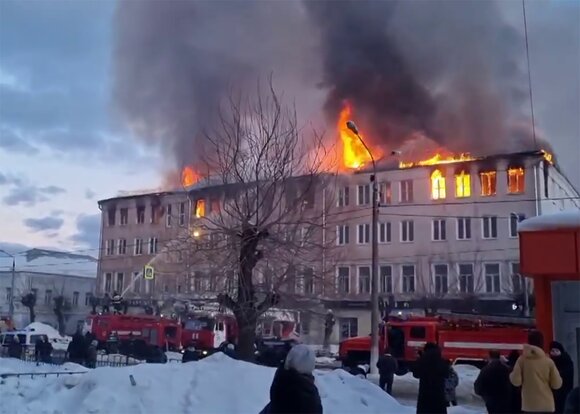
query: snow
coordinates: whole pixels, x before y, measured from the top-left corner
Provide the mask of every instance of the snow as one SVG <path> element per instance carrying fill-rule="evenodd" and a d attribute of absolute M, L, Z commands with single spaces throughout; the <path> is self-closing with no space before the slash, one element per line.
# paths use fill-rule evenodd
<path fill-rule="evenodd" d="M 231 359 L 220 352 L 200 361 L 183 364 L 142 364 L 118 368 L 108 367 L 98 368 L 79 375 L 37 377 L 5 378 L 0 383 L 2 398 L 0 413 L 63 414 L 148 413 L 230 413 L 235 414 L 258 413 L 269 401 L 269 390 L 275 369 Z M 322 401 L 325 414 L 358 413 L 389 413 L 412 414 L 416 409 L 401 404 L 369 381 L 355 377 L 339 369 L 332 371 L 315 371 L 315 379 Z M 8 370 L 12 372 L 53 372 L 63 368 L 73 371 L 85 369 L 74 364 L 67 364 L 62 367 L 37 365 L 16 360 L 0 359 L 0 373 Z M 464 407 L 455 407 L 449 410 L 450 414 L 469 414 L 482 413 L 481 409 L 473 411 Z M 470 377 L 469 372 L 460 371 L 460 377 Z M 130 375 L 134 378 L 136 385 L 131 386 Z M 399 377 L 395 382 L 396 388 Z"/>
<path fill-rule="evenodd" d="M 559 229 L 580 228 L 580 210 L 573 211 L 568 211 L 532 217 L 524 220 L 518 224 L 518 231 L 523 232 L 531 231 L 552 230 Z"/>
<path fill-rule="evenodd" d="M 31 272 L 57 274 L 75 276 L 92 278 L 96 278 L 97 270 L 97 259 L 91 256 L 44 249 L 31 249 L 21 253 L 15 254 L 15 267 L 18 272 Z M 6 256 L 0 256 L 0 264 L 4 268 L 12 264 L 12 258 Z"/>

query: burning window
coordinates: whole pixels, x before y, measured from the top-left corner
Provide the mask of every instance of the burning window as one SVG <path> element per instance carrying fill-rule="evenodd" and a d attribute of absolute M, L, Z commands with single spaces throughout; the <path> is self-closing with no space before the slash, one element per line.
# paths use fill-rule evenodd
<path fill-rule="evenodd" d="M 508 193 L 515 194 L 524 192 L 524 177 L 525 175 L 523 167 L 512 167 L 508 169 Z"/>
<path fill-rule="evenodd" d="M 200 218 L 205 216 L 205 208 L 206 206 L 205 199 L 199 199 L 196 201 L 195 208 L 195 214 L 196 218 Z"/>
<path fill-rule="evenodd" d="M 391 204 L 392 202 L 392 198 L 391 183 L 389 182 L 383 182 L 379 184 L 379 203 L 384 205 Z"/>
<path fill-rule="evenodd" d="M 497 175 L 495 171 L 484 171 L 480 173 L 481 189 L 481 196 L 492 196 L 496 194 Z"/>
<path fill-rule="evenodd" d="M 446 198 L 446 188 L 445 177 L 440 169 L 435 169 L 431 175 L 431 195 L 433 200 L 444 199 Z"/>
<path fill-rule="evenodd" d="M 455 193 L 457 198 L 463 198 L 471 196 L 471 177 L 469 173 L 463 170 L 455 175 Z"/>

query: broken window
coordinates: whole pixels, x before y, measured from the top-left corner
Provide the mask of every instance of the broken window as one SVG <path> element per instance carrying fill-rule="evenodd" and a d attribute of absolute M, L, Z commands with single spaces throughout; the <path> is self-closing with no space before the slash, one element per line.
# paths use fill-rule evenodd
<path fill-rule="evenodd" d="M 128 221 L 128 208 L 121 208 L 120 211 L 120 225 L 122 226 L 127 225 Z"/>
<path fill-rule="evenodd" d="M 524 193 L 524 179 L 525 173 L 523 167 L 513 167 L 508 169 L 507 173 L 508 172 L 507 176 L 508 180 L 508 193 L 513 194 Z"/>
<path fill-rule="evenodd" d="M 185 224 L 185 202 L 181 202 L 179 206 L 179 224 L 182 228 Z"/>
<path fill-rule="evenodd" d="M 143 224 L 145 221 L 145 206 L 137 206 L 137 224 Z"/>
<path fill-rule="evenodd" d="M 167 205 L 166 214 L 166 227 L 171 227 L 172 223 L 172 205 L 170 204 Z"/>
<path fill-rule="evenodd" d="M 107 212 L 108 220 L 108 226 L 115 226 L 115 222 L 116 210 L 113 206 L 112 208 L 109 208 Z"/>
<path fill-rule="evenodd" d="M 497 180 L 496 182 L 497 176 L 496 171 L 485 171 L 480 173 L 481 189 L 481 196 L 492 196 L 496 194 L 496 188 Z"/>
<path fill-rule="evenodd" d="M 205 217 L 205 208 L 206 206 L 205 199 L 198 199 L 195 204 L 195 214 L 196 218 L 200 218 Z"/>
<path fill-rule="evenodd" d="M 219 213 L 220 209 L 220 203 L 219 199 L 212 199 L 210 200 L 209 211 L 211 213 Z"/>
<path fill-rule="evenodd" d="M 446 199 L 446 186 L 445 177 L 440 169 L 435 169 L 431 175 L 431 196 L 433 200 Z"/>
<path fill-rule="evenodd" d="M 455 175 L 455 192 L 457 198 L 461 198 L 470 197 L 471 193 L 471 177 L 469 173 L 463 170 Z"/>

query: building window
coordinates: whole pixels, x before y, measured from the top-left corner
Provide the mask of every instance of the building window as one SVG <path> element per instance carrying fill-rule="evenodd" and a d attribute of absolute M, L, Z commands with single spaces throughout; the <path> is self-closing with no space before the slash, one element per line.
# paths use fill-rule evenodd
<path fill-rule="evenodd" d="M 6 288 L 6 302 L 9 303 L 10 303 L 12 295 L 12 289 L 10 288 Z"/>
<path fill-rule="evenodd" d="M 185 224 L 185 218 L 186 204 L 187 203 L 183 202 L 179 204 L 179 226 L 183 227 Z"/>
<path fill-rule="evenodd" d="M 52 305 L 52 290 L 46 290 L 45 292 L 44 303 L 45 305 L 50 306 Z"/>
<path fill-rule="evenodd" d="M 149 254 L 157 254 L 158 252 L 158 239 L 155 237 L 151 237 L 149 240 Z"/>
<path fill-rule="evenodd" d="M 380 292 L 385 293 L 393 293 L 392 276 L 392 266 L 388 265 L 381 265 L 379 271 L 380 269 Z"/>
<path fill-rule="evenodd" d="M 128 224 L 128 208 L 121 208 L 120 211 L 120 225 L 123 226 Z"/>
<path fill-rule="evenodd" d="M 391 223 L 389 222 L 382 222 L 384 223 L 379 223 L 378 233 L 378 239 L 379 243 L 387 243 L 391 242 Z"/>
<path fill-rule="evenodd" d="M 370 224 L 358 224 L 357 227 L 357 243 L 360 244 L 368 244 L 370 241 Z"/>
<path fill-rule="evenodd" d="M 496 194 L 497 175 L 496 171 L 485 171 L 480 173 L 481 193 L 482 196 L 492 196 Z"/>
<path fill-rule="evenodd" d="M 170 204 L 168 204 L 166 210 L 166 227 L 171 227 L 172 225 L 172 205 Z"/>
<path fill-rule="evenodd" d="M 520 294 L 525 292 L 525 281 L 523 275 L 520 274 L 520 265 L 517 261 L 510 264 L 511 270 L 512 293 L 516 294 Z"/>
<path fill-rule="evenodd" d="M 350 293 L 350 268 L 348 267 L 338 267 L 337 275 L 338 283 L 338 292 L 342 294 L 346 294 Z"/>
<path fill-rule="evenodd" d="M 462 171 L 455 175 L 455 192 L 456 198 L 463 198 L 471 196 L 471 176 L 467 171 L 462 170 Z"/>
<path fill-rule="evenodd" d="M 133 272 L 133 289 L 134 293 L 140 293 L 141 289 L 141 280 L 143 280 L 144 279 L 140 276 L 140 272 Z"/>
<path fill-rule="evenodd" d="M 125 239 L 119 239 L 118 242 L 118 254 L 121 255 L 125 255 L 126 253 L 127 244 L 127 240 Z"/>
<path fill-rule="evenodd" d="M 349 188 L 350 187 L 347 186 L 339 188 L 338 193 L 337 202 L 337 206 L 340 207 L 348 206 L 349 204 Z"/>
<path fill-rule="evenodd" d="M 357 188 L 358 189 L 357 196 L 357 205 L 366 205 L 370 203 L 370 186 L 368 185 L 358 185 Z"/>
<path fill-rule="evenodd" d="M 112 273 L 105 273 L 105 280 L 104 291 L 107 292 L 111 292 L 112 288 Z"/>
<path fill-rule="evenodd" d="M 106 255 L 109 256 L 110 256 L 114 255 L 115 247 L 115 241 L 113 240 L 106 240 Z"/>
<path fill-rule="evenodd" d="M 433 200 L 446 199 L 446 184 L 445 177 L 440 169 L 435 169 L 431 175 L 431 196 Z"/>
<path fill-rule="evenodd" d="M 141 239 L 135 239 L 134 248 L 134 255 L 142 255 L 143 253 L 143 240 Z"/>
<path fill-rule="evenodd" d="M 196 218 L 200 218 L 205 217 L 206 207 L 205 199 L 197 199 L 195 203 L 195 216 Z"/>
<path fill-rule="evenodd" d="M 121 294 L 124 289 L 124 273 L 120 272 L 118 272 L 116 276 L 116 289 L 117 293 Z"/>
<path fill-rule="evenodd" d="M 467 217 L 458 217 L 457 220 L 457 239 L 460 240 L 470 240 L 471 238 L 471 218 Z"/>
<path fill-rule="evenodd" d="M 137 224 L 144 224 L 145 222 L 145 206 L 138 206 L 137 209 Z"/>
<path fill-rule="evenodd" d="M 211 199 L 209 203 L 209 213 L 219 213 L 220 211 L 220 200 L 218 199 Z"/>
<path fill-rule="evenodd" d="M 524 220 L 526 215 L 517 213 L 511 213 L 509 219 L 509 229 L 510 237 L 514 238 L 518 237 L 518 230 L 517 232 L 518 223 Z"/>
<path fill-rule="evenodd" d="M 159 219 L 161 215 L 161 208 L 157 205 L 151 205 L 151 215 L 150 222 L 153 224 L 157 224 L 159 223 Z"/>
<path fill-rule="evenodd" d="M 347 225 L 341 225 L 337 226 L 337 243 L 338 245 L 342 245 L 349 244 L 349 226 Z"/>
<path fill-rule="evenodd" d="M 432 223 L 432 240 L 435 241 L 445 241 L 446 239 L 446 220 L 444 219 L 434 219 Z"/>
<path fill-rule="evenodd" d="M 314 269 L 310 267 L 307 267 L 303 269 L 303 282 L 304 294 L 308 295 L 312 295 L 315 293 L 314 280 Z"/>
<path fill-rule="evenodd" d="M 403 293 L 411 293 L 415 292 L 415 265 L 402 265 L 402 271 Z"/>
<path fill-rule="evenodd" d="M 93 296 L 91 292 L 87 292 L 85 295 L 85 299 L 84 304 L 86 307 L 91 306 L 91 300 L 92 296 Z"/>
<path fill-rule="evenodd" d="M 358 266 L 358 293 L 362 294 L 366 294 L 370 293 L 371 276 L 370 267 L 368 266 Z"/>
<path fill-rule="evenodd" d="M 382 205 L 388 205 L 392 203 L 392 194 L 391 183 L 389 182 L 383 182 L 379 184 L 379 203 Z"/>
<path fill-rule="evenodd" d="M 72 306 L 74 307 L 78 307 L 79 301 L 79 292 L 75 292 L 77 291 L 73 292 L 72 302 Z"/>
<path fill-rule="evenodd" d="M 485 277 L 485 284 L 487 293 L 501 293 L 500 282 L 500 265 L 496 263 L 494 264 L 488 263 L 484 265 Z"/>
<path fill-rule="evenodd" d="M 414 222 L 411 220 L 405 220 L 401 222 L 401 242 L 413 242 L 414 240 Z"/>
<path fill-rule="evenodd" d="M 523 167 L 513 167 L 508 169 L 507 173 L 508 185 L 508 193 L 513 194 L 519 194 L 524 192 L 524 185 L 525 173 Z"/>
<path fill-rule="evenodd" d="M 411 180 L 404 180 L 400 182 L 400 202 L 403 203 L 412 203 L 413 201 L 413 181 Z"/>
<path fill-rule="evenodd" d="M 110 227 L 115 226 L 116 210 L 115 208 L 109 208 L 107 211 L 108 226 Z"/>
<path fill-rule="evenodd" d="M 482 233 L 484 239 L 493 239 L 497 238 L 497 216 L 483 216 L 482 219 Z"/>
<path fill-rule="evenodd" d="M 440 294 L 444 294 L 448 293 L 448 264 L 437 264 L 433 266 L 434 279 L 435 289 L 435 293 Z"/>
<path fill-rule="evenodd" d="M 358 318 L 339 318 L 340 338 L 341 341 L 345 339 L 358 336 Z"/>
<path fill-rule="evenodd" d="M 458 264 L 459 272 L 459 291 L 462 293 L 474 293 L 474 271 L 473 264 Z"/>

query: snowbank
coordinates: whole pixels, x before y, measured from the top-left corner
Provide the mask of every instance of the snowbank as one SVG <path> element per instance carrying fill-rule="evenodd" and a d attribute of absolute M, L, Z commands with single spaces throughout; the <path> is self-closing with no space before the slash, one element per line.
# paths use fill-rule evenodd
<path fill-rule="evenodd" d="M 31 373 L 42 372 L 42 373 L 67 371 L 76 372 L 81 372 L 83 373 L 87 371 L 85 367 L 78 364 L 68 362 L 62 365 L 45 364 L 41 363 L 31 362 L 24 361 L 12 358 L 0 358 L 0 375 L 4 374 L 23 373 Z M 0 385 L 0 393 L 3 393 L 4 389 L 2 385 Z"/>
<path fill-rule="evenodd" d="M 523 232 L 532 231 L 550 230 L 572 228 L 580 228 L 580 210 L 574 211 L 567 211 L 556 213 L 537 216 L 526 219 L 518 224 L 518 231 Z"/>
<path fill-rule="evenodd" d="M 183 364 L 145 364 L 120 368 L 98 368 L 85 374 L 54 378 L 27 380 L 22 378 L 16 383 L 16 379 L 8 379 L 1 385 L 2 399 L 0 413 L 54 413 L 97 414 L 129 412 L 133 414 L 146 413 L 228 413 L 237 414 L 258 413 L 269 401 L 269 389 L 275 369 L 233 360 L 219 353 L 199 361 Z M 321 396 L 325 414 L 353 413 L 412 413 L 415 409 L 402 406 L 395 400 L 370 382 L 352 376 L 341 370 L 326 373 L 316 372 L 316 383 Z M 136 386 L 131 385 L 129 374 L 135 378 Z"/>

